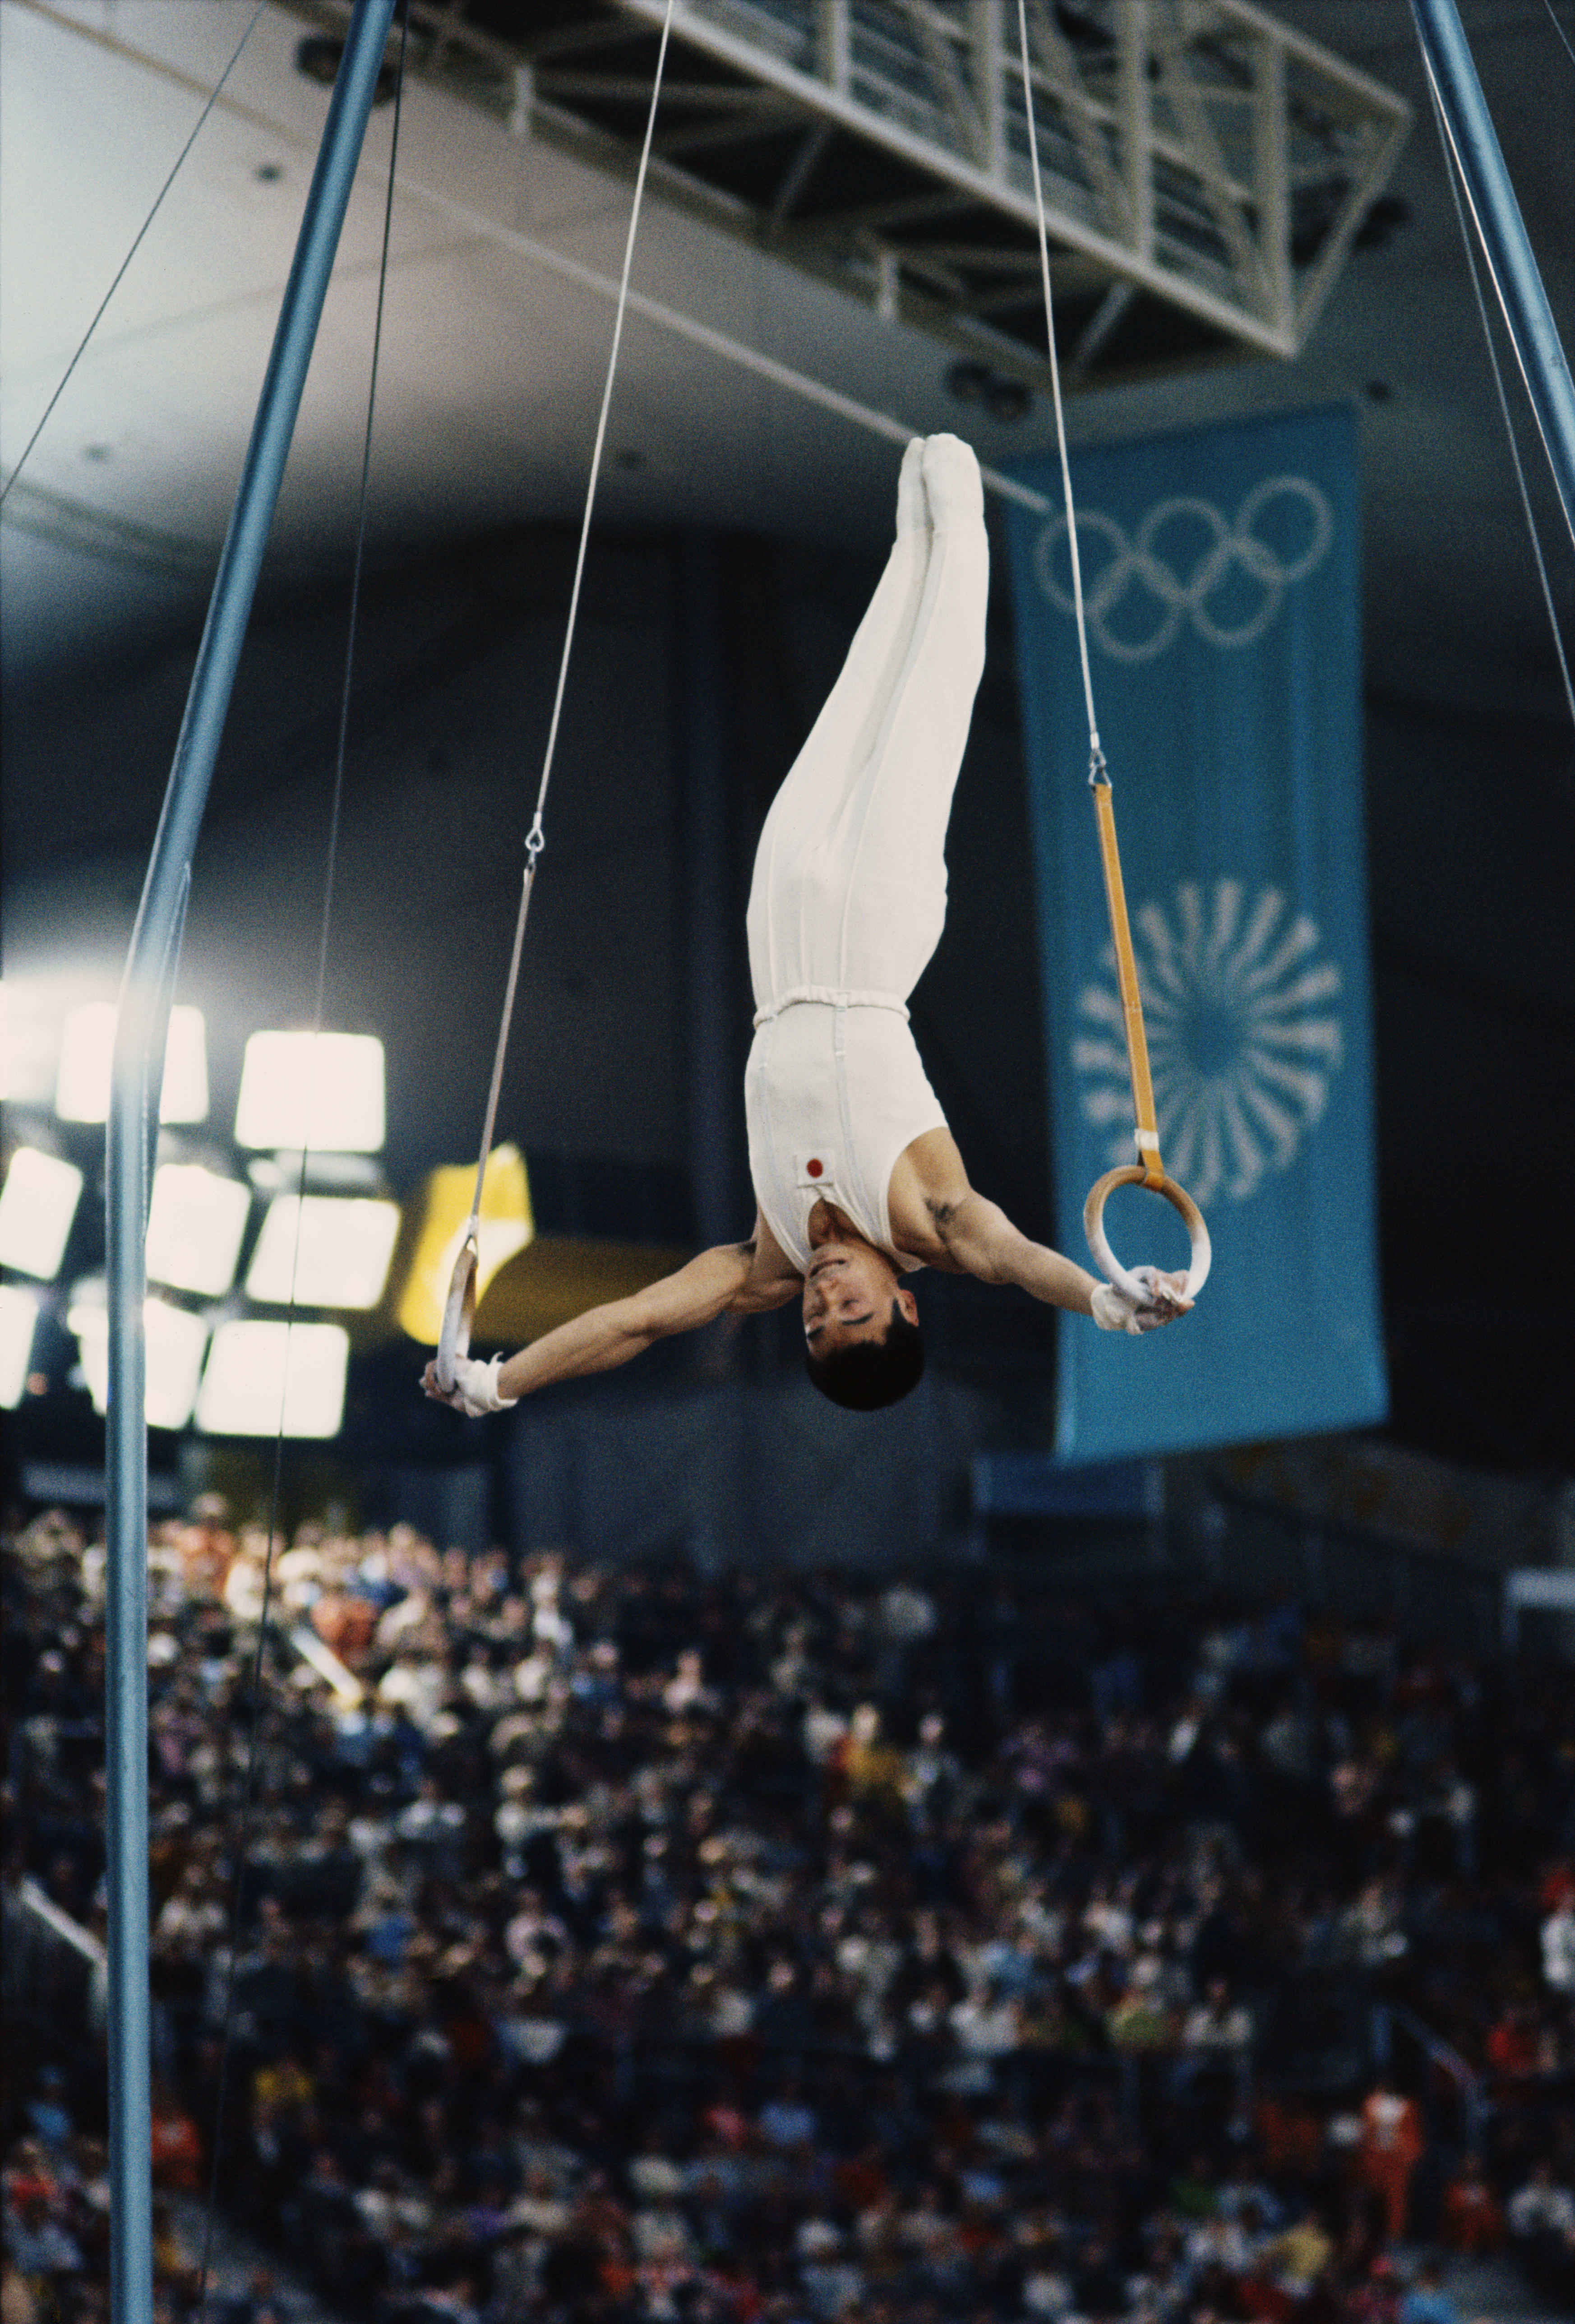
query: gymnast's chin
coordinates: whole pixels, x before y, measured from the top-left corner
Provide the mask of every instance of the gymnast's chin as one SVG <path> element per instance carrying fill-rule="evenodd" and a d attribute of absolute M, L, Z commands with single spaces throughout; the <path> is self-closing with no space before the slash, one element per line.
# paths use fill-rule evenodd
<path fill-rule="evenodd" d="M 806 1373 L 819 1392 L 844 1409 L 872 1412 L 898 1402 L 917 1386 L 926 1365 L 916 1295 L 901 1285 L 893 1261 L 864 1239 L 849 1237 L 819 1247 L 803 1285 Z"/>

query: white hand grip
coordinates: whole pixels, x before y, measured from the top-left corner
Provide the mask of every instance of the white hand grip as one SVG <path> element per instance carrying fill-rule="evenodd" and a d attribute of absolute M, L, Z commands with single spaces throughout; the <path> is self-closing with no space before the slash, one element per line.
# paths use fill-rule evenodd
<path fill-rule="evenodd" d="M 1144 1183 L 1144 1172 L 1140 1165 L 1128 1165 L 1110 1170 L 1092 1186 L 1085 1202 L 1083 1218 L 1086 1240 L 1096 1263 L 1108 1280 L 1142 1306 L 1149 1304 L 1152 1295 L 1114 1256 L 1104 1232 L 1103 1210 L 1110 1194 L 1119 1186 Z M 1195 1299 L 1207 1279 L 1211 1262 L 1211 1245 L 1207 1225 L 1199 1208 L 1185 1190 L 1167 1176 L 1151 1190 L 1168 1201 L 1185 1222 L 1191 1243 L 1191 1259 L 1184 1293 L 1189 1301 Z"/>

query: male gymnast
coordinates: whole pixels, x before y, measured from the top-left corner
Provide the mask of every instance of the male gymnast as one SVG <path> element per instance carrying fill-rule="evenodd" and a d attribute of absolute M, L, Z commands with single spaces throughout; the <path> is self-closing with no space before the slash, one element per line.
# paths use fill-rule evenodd
<path fill-rule="evenodd" d="M 660 1338 L 801 1300 L 809 1378 L 833 1402 L 855 1410 L 877 1410 L 910 1392 L 925 1367 L 916 1298 L 905 1278 L 925 1266 L 1021 1288 L 1111 1331 L 1142 1333 L 1185 1313 L 1184 1275 L 1136 1269 L 1148 1296 L 1141 1304 L 1021 1232 L 972 1185 L 909 1032 L 907 1000 L 942 935 L 946 900 L 945 833 L 984 657 L 988 549 L 977 459 L 956 437 L 942 434 L 909 443 L 900 468 L 895 547 L 836 683 L 767 816 L 757 852 L 746 925 L 757 1028 L 744 1078 L 749 1152 L 758 1215 L 749 1240 L 705 1250 L 671 1276 L 551 1331 L 508 1359 L 463 1360 L 446 1399 L 428 1364 L 426 1392 L 473 1416 L 497 1411 L 551 1383 L 618 1367 Z"/>

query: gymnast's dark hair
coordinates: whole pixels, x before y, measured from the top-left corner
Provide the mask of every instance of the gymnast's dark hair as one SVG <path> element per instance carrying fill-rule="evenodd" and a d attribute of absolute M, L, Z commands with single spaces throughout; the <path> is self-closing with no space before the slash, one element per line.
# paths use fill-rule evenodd
<path fill-rule="evenodd" d="M 859 1411 L 875 1411 L 901 1400 L 918 1384 L 926 1367 L 921 1330 L 904 1317 L 898 1302 L 893 1298 L 891 1321 L 882 1341 L 859 1341 L 819 1358 L 806 1351 L 806 1369 L 811 1381 L 821 1393 L 843 1408 Z"/>

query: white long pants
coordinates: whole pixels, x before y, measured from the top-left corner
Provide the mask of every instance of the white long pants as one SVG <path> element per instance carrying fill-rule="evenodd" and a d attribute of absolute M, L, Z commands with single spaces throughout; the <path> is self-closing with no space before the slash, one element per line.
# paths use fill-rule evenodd
<path fill-rule="evenodd" d="M 944 926 L 946 897 L 945 833 L 983 661 L 989 561 L 978 465 L 970 447 L 944 434 L 911 443 L 902 461 L 897 541 L 837 681 L 769 813 L 758 847 L 746 924 L 756 1010 L 774 1010 L 794 999 L 906 1000 L 935 950 Z"/>

